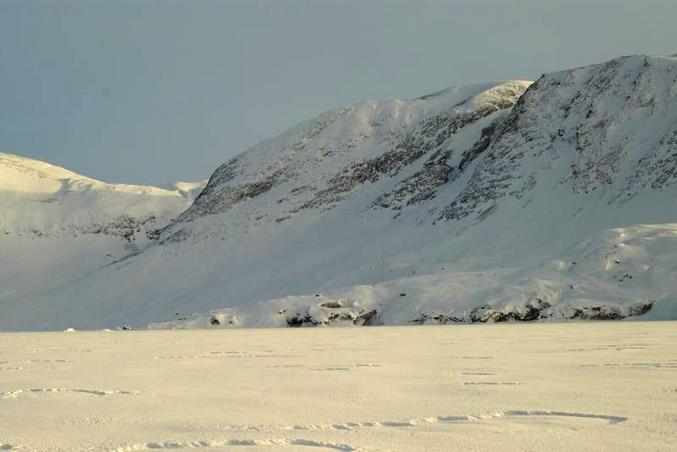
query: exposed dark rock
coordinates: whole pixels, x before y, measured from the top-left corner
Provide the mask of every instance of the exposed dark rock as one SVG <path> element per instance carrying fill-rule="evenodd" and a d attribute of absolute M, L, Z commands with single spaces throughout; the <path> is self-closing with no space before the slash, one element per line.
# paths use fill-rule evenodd
<path fill-rule="evenodd" d="M 491 139 L 496 129 L 496 125 L 495 123 L 481 130 L 481 138 L 468 150 L 464 152 L 458 167 L 459 171 L 464 171 L 468 165 L 487 149 L 491 142 Z"/>
<path fill-rule="evenodd" d="M 260 179 L 254 182 L 247 183 L 234 187 L 225 190 L 220 186 L 213 187 L 207 186 L 188 211 L 181 216 L 180 219 L 190 216 L 195 216 L 218 213 L 226 210 L 233 205 L 238 203 L 261 195 L 272 189 L 284 171 L 280 170 L 264 176 Z M 218 190 L 218 194 L 213 192 Z"/>
<path fill-rule="evenodd" d="M 441 149 L 433 153 L 424 165 L 422 170 L 398 184 L 397 188 L 378 197 L 371 206 L 377 207 L 399 209 L 403 204 L 408 205 L 412 205 L 420 203 L 435 197 L 438 188 L 447 183 L 451 180 L 454 170 L 447 162 L 451 156 L 453 151 Z"/>
<path fill-rule="evenodd" d="M 304 204 L 301 208 L 314 208 L 337 202 L 345 198 L 357 185 L 376 182 L 382 176 L 392 177 L 427 153 L 436 149 L 439 155 L 431 157 L 431 165 L 427 168 L 434 174 L 429 174 L 425 171 L 417 176 L 406 185 L 413 188 L 423 179 L 431 179 L 438 182 L 437 187 L 448 180 L 448 173 L 452 170 L 443 168 L 444 162 L 435 163 L 435 159 L 449 151 L 437 149 L 453 135 L 463 128 L 501 109 L 509 108 L 514 104 L 511 99 L 507 98 L 494 104 L 489 104 L 475 110 L 467 112 L 460 112 L 453 110 L 430 118 L 422 122 L 420 128 L 407 134 L 396 148 L 372 159 L 354 163 L 329 180 L 328 187 L 318 192 L 313 199 Z M 387 206 L 386 198 L 376 201 L 375 205 L 383 207 Z M 422 195 L 422 199 L 430 198 L 430 194 Z M 407 192 L 406 188 L 402 187 L 403 193 Z M 432 187 L 436 184 L 424 184 Z M 442 159 L 447 159 L 448 155 Z"/>
<path fill-rule="evenodd" d="M 378 311 L 375 309 L 360 313 L 357 318 L 360 322 L 361 320 L 363 326 L 370 326 L 378 324 Z"/>
<path fill-rule="evenodd" d="M 517 309 L 510 311 L 492 309 L 488 306 L 479 306 L 461 314 L 449 313 L 433 313 L 425 312 L 410 321 L 410 323 L 425 324 L 429 323 L 438 324 L 461 323 L 494 323 L 510 321 L 529 322 L 541 319 L 560 318 L 571 320 L 617 320 L 645 314 L 652 308 L 654 302 L 646 302 L 623 306 L 613 305 L 597 305 L 573 308 L 562 312 L 539 298 L 535 298 L 530 302 Z"/>
<path fill-rule="evenodd" d="M 122 215 L 117 218 L 107 223 L 91 224 L 86 227 L 78 229 L 78 232 L 85 234 L 99 234 L 117 236 L 128 242 L 135 242 L 137 234 L 156 224 L 157 220 L 154 215 L 138 218 L 133 217 L 129 215 Z M 152 228 L 146 232 L 147 237 L 151 239 L 156 238 Z"/>
<path fill-rule="evenodd" d="M 289 327 L 314 326 L 328 326 L 340 323 L 349 323 L 358 326 L 370 326 L 378 324 L 378 312 L 376 309 L 355 311 L 349 308 L 333 307 L 328 307 L 331 311 L 325 311 L 314 315 L 308 310 L 301 312 L 289 313 L 285 312 L 286 316 L 286 322 Z"/>
<path fill-rule="evenodd" d="M 616 320 L 645 314 L 650 311 L 653 306 L 653 302 L 645 302 L 626 307 L 610 305 L 604 305 L 588 306 L 574 309 L 572 313 L 570 313 L 568 318 L 573 319 L 598 320 Z"/>

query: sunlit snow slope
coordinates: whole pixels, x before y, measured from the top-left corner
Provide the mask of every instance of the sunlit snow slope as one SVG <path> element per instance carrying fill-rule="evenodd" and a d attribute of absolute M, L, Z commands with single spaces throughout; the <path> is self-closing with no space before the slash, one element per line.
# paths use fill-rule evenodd
<path fill-rule="evenodd" d="M 190 205 L 194 186 L 185 184 L 172 189 L 163 189 L 155 187 L 104 183 L 43 162 L 8 154 L 0 153 L 0 309 L 4 308 L 5 299 L 11 299 L 24 292 L 33 292 L 67 282 L 144 246 L 156 232 Z"/>
<path fill-rule="evenodd" d="M 153 324 L 158 327 L 288 326 L 338 324 L 390 324 L 555 319 L 677 318 L 677 58 L 632 56 L 597 65 L 545 75 L 533 84 L 517 81 L 455 88 L 417 99 L 366 103 L 331 111 L 252 148 L 217 169 L 192 206 L 160 233 L 157 241 L 129 257 L 60 289 L 9 300 L 0 319 L 0 328 L 55 328 Z"/>

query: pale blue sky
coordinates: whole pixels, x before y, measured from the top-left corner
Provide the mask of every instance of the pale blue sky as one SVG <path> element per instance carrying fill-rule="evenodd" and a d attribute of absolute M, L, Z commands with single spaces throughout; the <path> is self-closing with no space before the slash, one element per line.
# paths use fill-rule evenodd
<path fill-rule="evenodd" d="M 633 53 L 668 54 L 677 53 L 677 0 L 536 0 L 364 1 L 268 1 L 48 0 L 34 1 L 0 0 L 0 149 L 56 163 L 86 175 L 112 182 L 158 183 L 206 178 L 216 166 L 253 144 L 328 109 L 363 100 L 418 96 L 453 85 L 514 78 L 535 79 L 543 72 L 587 64 Z"/>

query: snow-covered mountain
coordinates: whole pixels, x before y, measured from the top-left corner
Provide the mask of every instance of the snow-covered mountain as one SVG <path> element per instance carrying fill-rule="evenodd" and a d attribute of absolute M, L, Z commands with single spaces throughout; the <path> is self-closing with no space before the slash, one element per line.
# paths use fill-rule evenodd
<path fill-rule="evenodd" d="M 417 99 L 364 103 L 332 111 L 255 146 L 217 169 L 193 204 L 146 246 L 125 258 L 55 290 L 6 298 L 0 317 L 0 328 L 104 327 L 125 324 L 161 327 L 411 323 L 551 319 L 642 318 L 677 318 L 677 57 L 631 56 L 592 66 L 544 75 L 534 83 L 514 81 L 455 88 Z"/>
<path fill-rule="evenodd" d="M 189 206 L 196 194 L 195 190 L 200 184 L 185 184 L 168 189 L 154 187 L 106 183 L 82 176 L 60 167 L 18 156 L 0 153 L 0 304 L 6 298 L 12 298 L 25 291 L 34 292 L 70 280 L 111 262 L 143 247 L 156 236 L 158 231 Z"/>

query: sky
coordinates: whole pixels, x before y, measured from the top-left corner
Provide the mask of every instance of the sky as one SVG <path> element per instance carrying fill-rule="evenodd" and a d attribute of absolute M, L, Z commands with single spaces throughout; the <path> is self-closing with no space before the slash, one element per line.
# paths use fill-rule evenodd
<path fill-rule="evenodd" d="M 0 150 L 47 161 L 104 181 L 155 184 L 206 179 L 217 166 L 251 146 L 323 111 L 369 99 L 413 98 L 454 85 L 510 79 L 536 79 L 541 73 L 605 61 L 624 54 L 677 54 L 677 0 L 578 0 L 320 1 L 58 0 L 0 0 Z"/>

